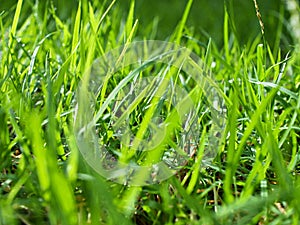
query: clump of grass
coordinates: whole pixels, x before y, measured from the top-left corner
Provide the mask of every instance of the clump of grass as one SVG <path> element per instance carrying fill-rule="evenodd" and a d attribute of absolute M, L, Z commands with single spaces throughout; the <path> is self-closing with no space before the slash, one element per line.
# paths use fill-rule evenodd
<path fill-rule="evenodd" d="M 299 53 L 295 50 L 283 56 L 278 45 L 273 49 L 259 36 L 245 46 L 240 46 L 232 33 L 234 23 L 226 10 L 224 17 L 224 48 L 218 49 L 212 40 L 200 40 L 185 25 L 192 1 L 188 2 L 183 16 L 169 41 L 186 46 L 206 63 L 206 72 L 214 78 L 226 101 L 226 126 L 220 136 L 220 142 L 214 162 L 200 167 L 201 151 L 208 144 L 205 132 L 201 131 L 195 153 L 176 175 L 158 184 L 131 187 L 107 180 L 94 171 L 83 159 L 79 152 L 74 131 L 75 92 L 86 71 L 95 59 L 111 49 L 145 37 L 135 37 L 136 29 L 143 29 L 134 18 L 134 0 L 131 5 L 126 22 L 120 17 L 121 11 L 114 2 L 101 4 L 81 1 L 68 21 L 63 21 L 56 15 L 55 8 L 48 1 L 44 8 L 41 2 L 27 3 L 19 0 L 14 10 L 2 12 L 0 16 L 1 41 L 0 94 L 0 224 L 118 224 L 171 224 L 298 224 L 300 215 L 299 176 L 299 130 L 300 86 Z M 99 120 L 99 133 L 102 137 L 102 144 L 117 150 L 121 148 L 109 125 L 109 118 L 117 104 L 112 98 L 106 109 L 107 119 Z M 131 70 L 124 67 L 123 73 L 115 75 L 104 81 L 100 94 L 100 107 Z M 137 134 L 145 116 L 153 117 L 154 113 L 146 114 L 149 104 L 145 101 L 133 108 L 132 126 Z M 182 79 L 176 79 L 177 71 L 168 75 L 192 96 L 194 82 L 185 82 L 189 75 L 182 75 Z M 201 122 L 203 126 L 209 128 L 210 117 L 208 113 Z M 32 4 L 32 12 L 25 17 L 23 9 L 28 9 L 28 4 Z M 163 74 L 166 66 L 155 67 L 157 74 Z M 163 109 L 164 117 L 171 113 L 171 109 L 164 105 Z M 204 113 L 207 102 L 203 98 L 204 106 L 198 110 Z M 175 136 L 179 142 L 181 136 Z"/>

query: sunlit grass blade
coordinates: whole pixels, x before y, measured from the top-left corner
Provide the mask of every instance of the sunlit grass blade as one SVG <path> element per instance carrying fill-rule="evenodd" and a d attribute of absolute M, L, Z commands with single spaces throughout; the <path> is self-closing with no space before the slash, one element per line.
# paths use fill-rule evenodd
<path fill-rule="evenodd" d="M 187 19 L 193 3 L 193 0 L 189 0 L 186 5 L 184 12 L 181 19 L 179 23 L 176 31 L 173 35 L 175 35 L 174 38 L 175 43 L 180 44 L 180 41 L 182 37 L 183 33 L 184 27 L 186 24 Z"/>
<path fill-rule="evenodd" d="M 72 37 L 72 41 L 71 52 L 73 53 L 71 57 L 70 70 L 75 73 L 76 71 L 76 62 L 78 57 L 75 51 L 77 48 L 78 43 L 79 45 L 79 41 L 80 33 L 79 35 L 80 30 L 81 18 L 81 3 L 80 1 L 78 7 L 75 20 L 74 29 Z"/>

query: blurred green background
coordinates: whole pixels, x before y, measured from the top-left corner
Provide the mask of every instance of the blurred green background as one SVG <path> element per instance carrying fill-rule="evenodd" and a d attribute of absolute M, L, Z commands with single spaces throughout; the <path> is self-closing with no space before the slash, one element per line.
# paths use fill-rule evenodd
<path fill-rule="evenodd" d="M 259 23 L 257 19 L 253 0 L 214 0 L 210 1 L 204 0 L 194 0 L 190 14 L 187 23 L 191 29 L 190 33 L 196 34 L 207 38 L 210 37 L 220 46 L 222 45 L 223 35 L 223 29 L 224 7 L 227 7 L 235 24 L 237 37 L 242 45 L 256 37 L 260 32 Z M 187 0 L 137 0 L 135 8 L 135 19 L 139 19 L 139 25 L 138 34 L 142 36 L 147 27 L 152 26 L 153 22 L 157 22 L 157 26 L 156 39 L 166 39 L 174 30 L 183 13 Z M 288 26 L 289 11 L 288 13 L 286 5 L 287 0 L 257 0 L 264 23 L 266 40 L 273 46 L 276 36 L 275 31 L 280 24 L 283 24 L 283 33 L 281 39 L 281 44 L 285 46 L 293 45 Z M 76 12 L 77 6 L 79 0 L 67 0 L 65 1 L 57 0 L 52 1 L 56 8 L 59 16 L 62 20 L 66 20 L 72 18 Z M 130 0 L 117 0 L 115 7 L 121 8 L 122 15 L 118 15 L 126 19 L 130 4 Z M 0 0 L 0 11 L 6 11 L 10 9 L 12 13 L 17 0 Z M 24 2 L 23 12 L 25 9 L 29 13 L 34 4 L 38 0 L 28 0 Z M 92 1 L 93 5 L 105 6 L 109 5 L 110 1 L 100 0 Z M 49 8 L 49 0 L 39 1 L 39 4 Z"/>

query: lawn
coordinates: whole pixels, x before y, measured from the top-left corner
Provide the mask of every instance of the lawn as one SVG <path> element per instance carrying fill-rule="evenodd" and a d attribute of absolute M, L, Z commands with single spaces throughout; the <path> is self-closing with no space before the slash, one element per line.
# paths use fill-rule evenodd
<path fill-rule="evenodd" d="M 276 2 L 278 9 L 271 11 L 279 19 L 275 20 L 266 16 L 266 9 L 260 6 L 260 2 L 249 0 L 252 12 L 242 18 L 235 1 L 227 0 L 216 11 L 222 11 L 222 19 L 214 19 L 213 10 L 207 5 L 209 19 L 201 29 L 194 14 L 197 1 L 189 0 L 179 13 L 174 11 L 182 6 L 175 5 L 169 9 L 166 3 L 156 3 L 165 8 L 166 15 L 176 14 L 178 20 L 171 26 L 167 19 L 160 21 L 160 17 L 150 18 L 151 10 L 144 8 L 147 19 L 143 18 L 143 8 L 140 2 L 132 0 L 125 7 L 117 1 L 95 1 L 79 0 L 60 5 L 55 1 L 19 1 L 10 3 L 3 2 L 0 14 L 0 224 L 195 224 L 300 224 L 300 218 L 300 35 L 299 1 L 289 0 L 282 3 Z M 211 34 L 206 30 L 215 23 L 217 28 Z M 62 6 L 66 7 L 64 13 L 60 12 Z"/>

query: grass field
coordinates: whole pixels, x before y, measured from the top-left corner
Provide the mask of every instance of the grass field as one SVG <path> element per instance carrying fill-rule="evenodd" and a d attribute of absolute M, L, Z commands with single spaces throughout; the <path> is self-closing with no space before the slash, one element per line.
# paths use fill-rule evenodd
<path fill-rule="evenodd" d="M 19 0 L 14 7 L 0 13 L 0 199 L 0 224 L 204 224 L 300 224 L 300 94 L 300 31 L 299 6 L 296 1 L 289 0 L 290 18 L 278 26 L 272 34 L 264 32 L 263 22 L 258 15 L 257 23 L 262 33 L 242 44 L 238 40 L 233 19 L 225 7 L 222 32 L 223 48 L 213 40 L 196 32 L 186 24 L 193 1 L 189 0 L 177 26 L 165 41 L 184 47 L 194 53 L 195 66 L 220 97 L 223 118 L 225 122 L 219 131 L 214 134 L 214 110 L 210 104 L 208 90 L 192 75 L 172 66 L 169 62 L 158 63 L 154 60 L 141 65 L 120 66 L 113 74 L 103 75 L 91 99 L 87 99 L 90 80 L 86 80 L 87 72 L 99 57 L 120 46 L 129 46 L 136 41 L 157 39 L 158 28 L 155 20 L 147 26 L 140 26 L 134 15 L 135 0 L 132 0 L 124 21 L 122 11 L 114 1 L 103 4 L 82 0 L 70 18 L 61 20 L 51 2 L 30 4 Z M 175 175 L 147 185 L 136 185 L 132 181 L 146 180 L 147 172 L 127 176 L 128 180 L 107 179 L 94 170 L 81 152 L 85 147 L 78 145 L 78 132 L 89 122 L 90 116 L 97 117 L 94 124 L 97 146 L 104 147 L 113 159 L 126 164 L 149 165 L 160 161 L 175 151 L 190 151 L 189 158 L 179 165 Z M 142 139 L 147 140 L 158 134 L 157 126 L 151 127 L 157 118 L 166 122 L 168 137 L 148 152 L 138 151 Z M 173 87 L 179 87 L 194 104 L 192 118 L 183 119 L 186 126 L 178 125 L 181 121 L 178 115 L 183 111 L 185 116 L 189 113 L 184 99 L 177 99 L 179 110 L 174 103 L 175 96 Z M 123 109 L 120 102 L 130 96 L 121 85 L 126 81 L 130 90 L 136 89 L 138 96 Z M 133 139 L 123 129 L 114 130 L 114 124 L 123 124 L 125 118 Z M 204 163 L 205 153 L 211 147 L 215 152 L 211 161 Z M 135 86 L 141 80 L 151 78 L 155 79 L 139 90 Z M 266 40 L 267 35 L 272 35 L 275 41 L 271 47 Z M 117 116 L 119 109 L 127 113 L 127 117 Z M 293 44 L 287 45 L 287 36 L 291 38 Z M 219 143 L 211 144 L 211 135 Z M 193 132 L 187 133 L 187 125 Z M 166 57 L 161 51 L 159 58 Z M 120 61 L 124 57 L 120 50 Z"/>

